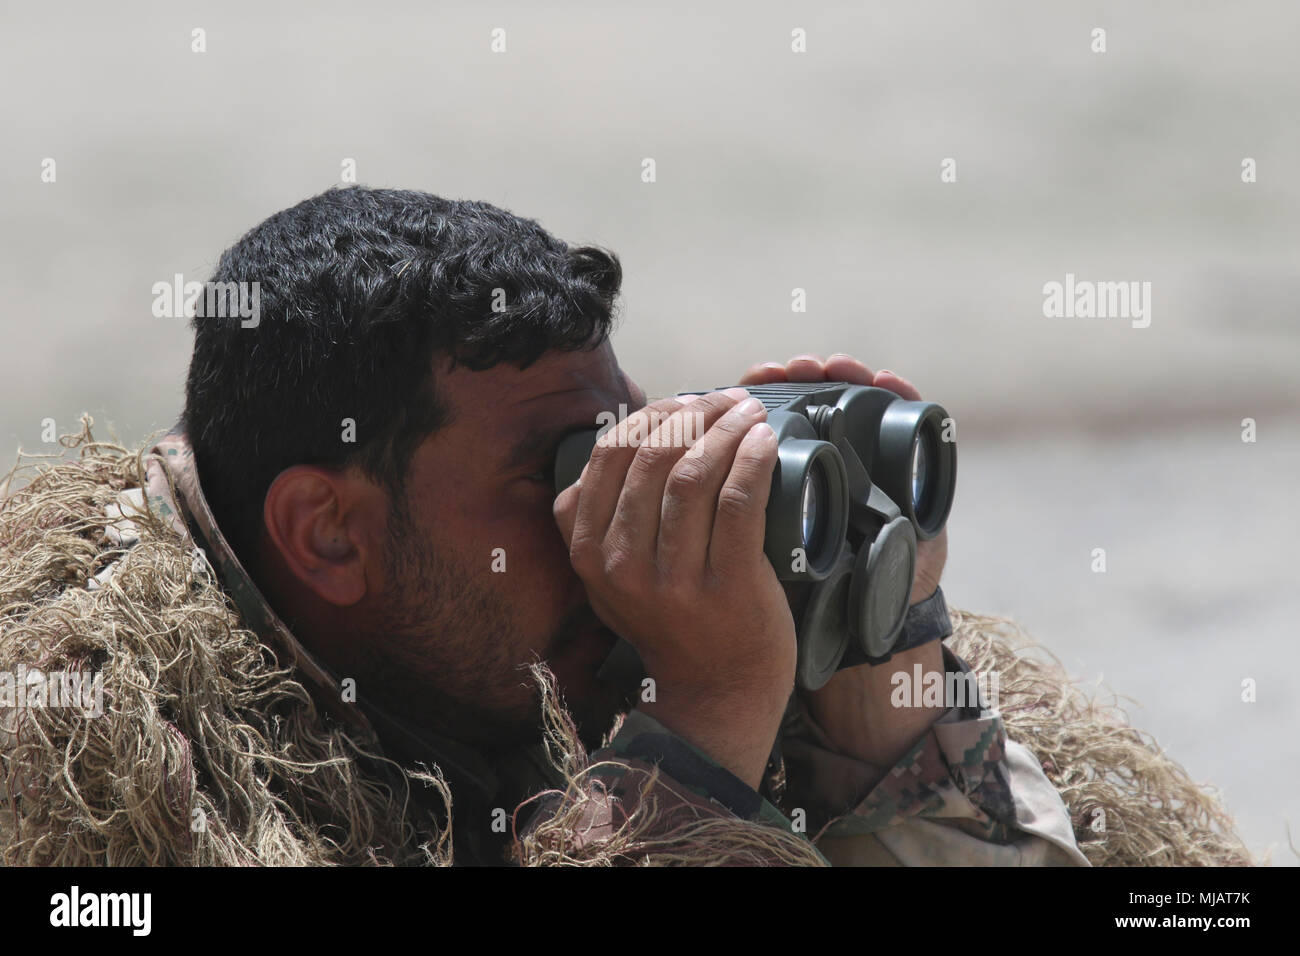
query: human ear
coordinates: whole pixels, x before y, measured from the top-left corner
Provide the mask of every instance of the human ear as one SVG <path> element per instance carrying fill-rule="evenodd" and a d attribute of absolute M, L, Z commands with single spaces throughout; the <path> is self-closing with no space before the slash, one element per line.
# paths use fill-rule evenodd
<path fill-rule="evenodd" d="M 370 541 L 365 533 L 368 509 L 361 479 L 338 470 L 308 465 L 296 465 L 280 473 L 269 488 L 264 502 L 263 517 L 273 546 L 290 572 L 323 601 L 341 607 L 355 605 L 366 593 L 366 562 Z"/>

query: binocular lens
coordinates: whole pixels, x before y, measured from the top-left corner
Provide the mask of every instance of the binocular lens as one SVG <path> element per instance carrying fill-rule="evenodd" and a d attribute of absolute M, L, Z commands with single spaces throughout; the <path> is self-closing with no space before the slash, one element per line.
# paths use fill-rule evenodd
<path fill-rule="evenodd" d="M 822 580 L 832 571 L 847 532 L 849 506 L 847 480 L 843 460 L 835 446 L 821 440 L 787 439 L 780 442 L 767 513 L 765 540 L 766 552 L 783 580 Z"/>
<path fill-rule="evenodd" d="M 929 498 L 929 487 L 927 483 L 930 464 L 930 451 L 926 433 L 918 434 L 914 447 L 912 466 L 912 503 L 914 512 L 924 512 Z"/>
<path fill-rule="evenodd" d="M 809 552 L 819 552 L 824 535 L 827 489 L 827 482 L 821 465 L 814 460 L 805 478 L 801 498 L 801 529 L 804 548 Z"/>
<path fill-rule="evenodd" d="M 931 403 L 895 401 L 886 410 L 881 418 L 877 436 L 877 447 L 871 477 L 912 522 L 918 539 L 927 540 L 941 533 L 951 507 L 956 475 L 956 444 L 943 438 L 946 414 L 941 407 Z"/>

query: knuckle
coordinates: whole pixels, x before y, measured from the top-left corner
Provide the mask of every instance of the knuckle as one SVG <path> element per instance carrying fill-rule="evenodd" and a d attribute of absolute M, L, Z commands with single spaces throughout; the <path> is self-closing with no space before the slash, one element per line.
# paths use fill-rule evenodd
<path fill-rule="evenodd" d="M 601 564 L 598 546 L 589 539 L 575 536 L 570 547 L 570 561 L 575 571 L 582 577 L 588 577 L 596 573 Z"/>
<path fill-rule="evenodd" d="M 611 429 L 599 438 L 593 447 L 589 460 L 588 467 L 589 473 L 597 473 L 619 452 L 617 444 L 615 430 Z"/>
<path fill-rule="evenodd" d="M 703 396 L 695 403 L 698 407 L 698 412 L 708 417 L 715 417 L 723 414 L 738 402 L 734 399 L 720 392 L 712 392 Z"/>
<path fill-rule="evenodd" d="M 680 402 L 674 397 L 670 396 L 658 400 L 646 406 L 645 408 L 663 415 L 671 414 L 676 411 L 681 407 Z"/>
<path fill-rule="evenodd" d="M 706 491 L 710 483 L 712 468 L 707 458 L 701 454 L 683 457 L 677 464 L 668 478 L 668 493 L 676 497 L 689 497 L 702 494 Z"/>
<path fill-rule="evenodd" d="M 762 418 L 748 419 L 731 414 L 726 414 L 717 420 L 710 430 L 732 437 L 744 434 L 756 421 L 765 420 L 766 414 Z"/>
<path fill-rule="evenodd" d="M 634 557 L 630 549 L 623 547 L 614 547 L 607 550 L 604 556 L 602 568 L 602 574 L 606 581 L 617 588 L 626 589 L 631 583 L 636 574 L 636 570 Z"/>
<path fill-rule="evenodd" d="M 569 486 L 558 493 L 552 505 L 553 514 L 557 516 L 576 514 L 579 497 L 579 488 L 575 486 Z"/>
<path fill-rule="evenodd" d="M 718 498 L 718 512 L 722 515 L 734 517 L 748 517 L 757 512 L 757 497 L 746 487 L 733 483 L 729 483 L 722 488 Z"/>
<path fill-rule="evenodd" d="M 667 445 L 652 442 L 640 445 L 637 449 L 632 463 L 638 470 L 651 471 L 657 471 L 669 465 L 677 456 L 677 450 Z"/>

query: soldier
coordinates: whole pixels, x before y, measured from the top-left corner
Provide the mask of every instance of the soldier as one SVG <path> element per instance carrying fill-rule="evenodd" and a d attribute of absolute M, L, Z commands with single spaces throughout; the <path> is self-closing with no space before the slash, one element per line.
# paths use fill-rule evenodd
<path fill-rule="evenodd" d="M 925 620 L 932 639 L 884 664 L 846 669 L 819 692 L 794 694 L 794 626 L 786 596 L 762 550 L 764 508 L 776 443 L 761 406 L 740 388 L 688 402 L 706 428 L 691 448 L 602 441 L 578 484 L 555 497 L 549 472 L 559 440 L 623 404 L 637 417 L 686 415 L 684 398 L 652 403 L 619 367 L 607 337 L 622 276 L 617 257 L 594 247 L 570 248 L 535 224 L 483 203 L 356 187 L 331 190 L 262 222 L 222 256 L 212 282 L 260 288 L 258 322 L 198 316 L 183 421 L 157 448 L 169 472 L 150 475 L 155 504 L 176 510 L 221 574 L 243 617 L 298 672 L 336 719 L 370 730 L 395 761 L 435 763 L 450 782 L 457 862 L 502 863 L 520 851 L 502 817 L 528 819 L 527 840 L 574 858 L 650 846 L 688 862 L 818 861 L 809 837 L 832 862 L 1084 864 L 1063 804 L 1031 754 L 1007 739 L 999 715 L 980 706 L 892 708 L 887 701 L 894 670 L 961 671 L 965 665 L 938 641 L 949 629 L 937 585 L 946 555 L 946 533 L 920 549 L 909 626 Z M 526 669 L 537 660 L 548 665 L 583 746 L 597 749 L 621 715 L 621 726 L 576 788 L 545 761 L 538 692 Z M 905 379 L 838 355 L 755 366 L 743 382 L 846 380 L 920 397 Z M 618 634 L 640 651 L 655 692 L 628 702 L 596 675 Z M 733 844 L 705 840 L 707 822 L 747 824 Z"/>
<path fill-rule="evenodd" d="M 1031 752 L 1007 738 L 1002 717 L 979 700 L 892 707 L 891 678 L 898 671 L 958 679 L 970 669 L 940 641 L 952 630 L 938 585 L 947 551 L 944 535 L 919 550 L 903 650 L 887 663 L 847 668 L 816 692 L 794 691 L 795 637 L 790 600 L 763 552 L 764 514 L 777 443 L 744 388 L 651 402 L 620 368 L 607 338 L 622 271 L 611 253 L 567 246 L 533 223 L 491 206 L 407 191 L 335 189 L 267 219 L 223 255 L 210 286 L 229 296 L 256 287 L 256 316 L 219 304 L 197 318 L 183 419 L 145 461 L 91 442 L 78 462 L 52 467 L 0 508 L 2 617 L 0 664 L 98 670 L 106 682 L 102 713 L 0 705 L 0 848 L 8 862 L 338 862 L 816 864 L 1085 864 L 1064 805 Z M 754 366 L 743 382 L 845 380 L 919 397 L 907 380 L 837 355 Z M 557 443 L 622 407 L 631 412 L 595 449 L 578 483 L 555 496 L 551 473 Z M 629 700 L 600 673 L 617 635 L 636 647 L 649 674 L 641 695 Z M 695 441 L 624 441 L 650 425 Z M 206 573 L 210 565 L 238 616 Z"/>

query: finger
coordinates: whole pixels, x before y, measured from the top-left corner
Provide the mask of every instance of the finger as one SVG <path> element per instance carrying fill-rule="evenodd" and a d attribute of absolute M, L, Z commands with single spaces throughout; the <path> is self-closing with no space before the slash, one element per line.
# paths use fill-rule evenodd
<path fill-rule="evenodd" d="M 907 400 L 917 401 L 921 400 L 921 395 L 918 389 L 909 381 L 889 370 L 883 369 L 876 373 L 874 384 L 877 387 L 884 388 L 894 392 Z"/>
<path fill-rule="evenodd" d="M 553 515 L 567 547 L 571 546 L 578 507 L 581 485 L 581 479 L 556 496 L 553 506 Z"/>
<path fill-rule="evenodd" d="M 786 371 L 785 366 L 777 362 L 768 362 L 752 365 L 741 378 L 738 384 L 743 385 L 760 385 L 786 381 Z"/>
<path fill-rule="evenodd" d="M 648 424 L 657 416 L 661 417 L 683 406 L 684 402 L 673 397 L 656 401 L 629 415 L 610 429 L 597 441 L 579 484 L 579 494 L 570 541 L 571 550 L 575 542 L 590 543 L 603 541 L 617 506 L 628 468 L 636 453 L 641 440 L 652 431 Z"/>
<path fill-rule="evenodd" d="M 841 381 L 854 384 L 870 386 L 873 382 L 874 376 L 870 368 L 860 361 L 843 353 L 837 353 L 830 356 L 827 360 L 824 367 L 825 378 L 829 381 Z"/>
<path fill-rule="evenodd" d="M 665 486 L 675 465 L 711 429 L 714 424 L 748 395 L 743 389 L 735 388 L 702 396 L 665 417 L 637 449 L 628 467 L 619 499 L 605 538 L 607 545 L 643 549 L 652 556 L 656 551 Z"/>
<path fill-rule="evenodd" d="M 790 359 L 786 366 L 786 374 L 789 382 L 817 382 L 826 380 L 823 361 L 820 357 L 809 354 L 805 354 Z"/>
<path fill-rule="evenodd" d="M 659 529 L 657 563 L 662 570 L 689 577 L 702 573 L 707 560 L 719 494 L 730 471 L 737 451 L 752 426 L 766 419 L 766 411 L 757 399 L 746 399 L 733 407 L 708 430 L 677 463 L 668 476 L 662 496 L 662 511 Z"/>
<path fill-rule="evenodd" d="M 736 569 L 750 569 L 764 554 L 765 516 L 771 487 L 772 475 L 777 459 L 777 440 L 772 428 L 764 422 L 752 426 L 745 435 L 736 453 L 727 478 L 717 497 L 717 506 L 708 555 L 708 566 L 715 574 L 724 575 Z"/>

